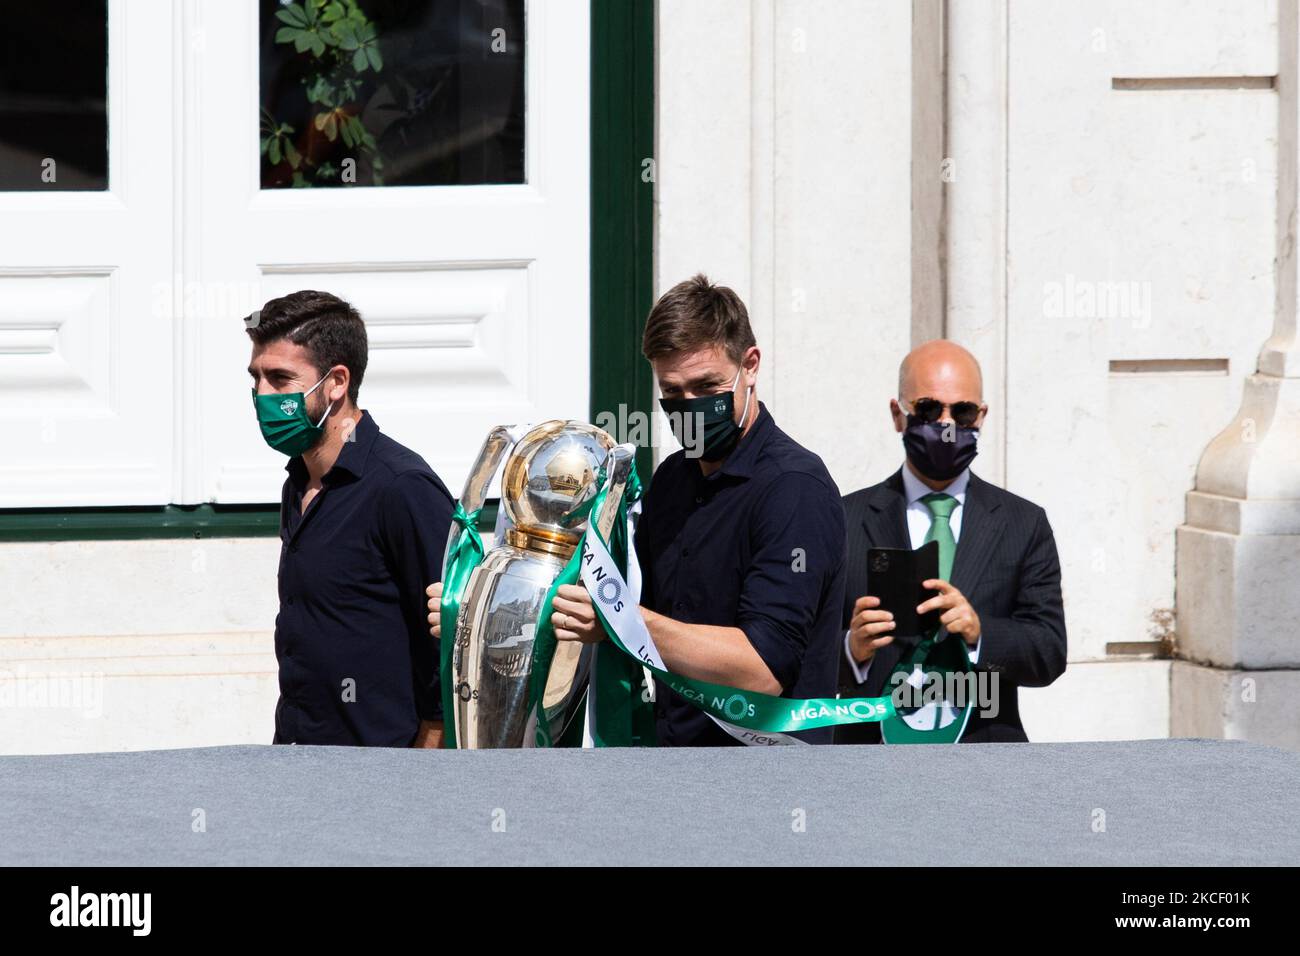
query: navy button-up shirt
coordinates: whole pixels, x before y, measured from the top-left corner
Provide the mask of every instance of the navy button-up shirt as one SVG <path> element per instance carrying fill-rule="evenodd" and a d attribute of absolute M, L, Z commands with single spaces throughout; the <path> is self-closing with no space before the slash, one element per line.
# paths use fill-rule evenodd
<path fill-rule="evenodd" d="M 454 501 L 442 482 L 420 456 L 381 433 L 370 413 L 363 410 L 358 423 L 304 514 L 301 505 L 309 475 L 300 456 L 289 460 L 282 498 L 280 534 L 282 545 L 278 578 L 280 608 L 274 633 L 281 691 L 275 717 L 275 743 L 387 746 L 410 746 L 422 720 L 441 720 L 438 650 L 427 624 L 426 586 L 440 579 Z"/>
<path fill-rule="evenodd" d="M 646 493 L 636 533 L 636 548 L 643 575 L 642 605 L 680 622 L 740 628 L 781 685 L 783 697 L 835 697 L 846 564 L 845 519 L 839 491 L 820 458 L 784 434 L 761 402 L 755 422 L 715 473 L 705 478 L 698 462 L 679 450 L 657 467 Z M 727 745 L 739 743 L 690 703 L 657 681 L 656 704 L 658 740 L 664 745 Z M 809 742 L 830 742 L 829 729 L 801 733 Z"/>

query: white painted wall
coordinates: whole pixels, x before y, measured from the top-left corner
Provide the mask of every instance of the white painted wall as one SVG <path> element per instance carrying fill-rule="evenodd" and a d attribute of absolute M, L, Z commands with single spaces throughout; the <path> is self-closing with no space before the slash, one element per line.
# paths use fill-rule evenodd
<path fill-rule="evenodd" d="M 1071 662 L 1105 661 L 1108 644 L 1173 635 L 1175 537 L 1200 454 L 1237 409 L 1242 380 L 1254 370 L 1256 353 L 1272 325 L 1277 119 L 1276 92 L 1233 77 L 1270 77 L 1278 70 L 1275 2 L 1027 3 L 1011 0 L 1008 19 L 1007 142 L 1006 479 L 1010 487 L 1046 506 L 1056 529 L 1064 575 Z M 1154 710 L 1130 679 L 1123 694 L 1107 694 L 1106 725 L 1127 714 L 1142 736 L 1188 732 L 1191 722 L 1173 720 L 1169 703 Z M 1072 691 L 1085 685 L 1070 679 L 1042 694 L 1065 705 L 1049 733 L 1078 724 Z M 1087 307 L 1112 290 L 1131 293 L 1105 307 Z M 1171 692 L 1169 682 L 1141 685 L 1144 694 Z"/>
<path fill-rule="evenodd" d="M 746 302 L 763 357 L 757 391 L 783 429 L 822 455 L 844 492 L 885 476 L 898 465 L 902 451 L 886 409 L 895 389 L 898 361 L 910 341 L 911 12 L 900 2 L 663 0 L 659 3 L 655 285 L 658 293 L 698 271 L 735 289 Z"/>
<path fill-rule="evenodd" d="M 8 592 L 0 625 L 0 753 L 47 753 L 160 748 L 271 741 L 278 686 L 273 634 L 277 603 L 278 537 L 26 543 L 0 543 L 0 579 Z"/>
<path fill-rule="evenodd" d="M 1044 505 L 1055 522 L 1071 613 L 1069 618 L 1073 659 L 1103 659 L 1107 642 L 1142 640 L 1156 630 L 1151 614 L 1174 606 L 1174 535 L 1201 451 L 1236 410 L 1243 376 L 1253 371 L 1256 352 L 1272 325 L 1276 102 L 1272 89 L 1115 90 L 1112 78 L 1269 76 L 1276 72 L 1275 9 L 1268 3 L 1013 3 L 1009 23 L 1007 403 L 1007 481 L 1012 488 Z M 1227 371 L 1109 372 L 1111 361 L 1227 359 Z M 1100 300 L 1112 289 L 1132 296 L 1103 305 Z M 1174 23 L 1183 42 L 1168 41 Z"/>

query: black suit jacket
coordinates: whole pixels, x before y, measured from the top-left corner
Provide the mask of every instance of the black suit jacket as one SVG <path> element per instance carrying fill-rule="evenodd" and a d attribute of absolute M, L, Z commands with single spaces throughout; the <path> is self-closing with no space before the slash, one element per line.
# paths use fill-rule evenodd
<path fill-rule="evenodd" d="M 976 669 L 996 673 L 999 713 L 993 717 L 982 717 L 977 703 L 962 738 L 963 742 L 1027 741 L 1018 710 L 1017 688 L 1048 686 L 1065 670 L 1067 648 L 1057 549 L 1044 509 L 985 481 L 971 473 L 963 507 L 951 582 L 965 596 L 981 619 L 981 653 Z M 845 496 L 848 566 L 843 627 L 848 630 L 855 601 L 866 593 L 868 547 L 911 547 L 906 518 L 906 499 L 901 469 L 883 482 Z M 840 644 L 840 697 L 886 696 L 888 676 L 901 656 L 898 640 L 876 651 L 865 684 L 857 684 Z M 838 726 L 835 743 L 880 743 L 878 723 Z"/>

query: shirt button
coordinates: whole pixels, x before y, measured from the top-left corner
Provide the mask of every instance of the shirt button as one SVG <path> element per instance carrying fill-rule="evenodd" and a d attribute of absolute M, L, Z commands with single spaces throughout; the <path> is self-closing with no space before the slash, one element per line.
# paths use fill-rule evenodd
<path fill-rule="evenodd" d="M 681 555 L 684 557 L 689 555 L 690 551 L 690 547 L 684 547 L 681 552 Z"/>
<path fill-rule="evenodd" d="M 704 500 L 702 496 L 696 496 L 695 501 L 696 504 L 702 504 Z"/>
<path fill-rule="evenodd" d="M 294 600 L 292 596 L 290 596 L 286 598 L 286 602 L 289 606 L 294 604 Z"/>

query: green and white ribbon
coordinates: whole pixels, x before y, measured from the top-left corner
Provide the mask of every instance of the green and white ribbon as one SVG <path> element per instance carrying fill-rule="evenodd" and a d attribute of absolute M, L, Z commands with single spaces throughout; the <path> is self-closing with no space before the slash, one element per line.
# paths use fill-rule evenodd
<path fill-rule="evenodd" d="M 889 679 L 890 683 L 905 682 L 908 688 L 899 686 L 895 692 L 901 697 L 919 697 L 923 701 L 919 707 L 903 707 L 881 725 L 882 740 L 889 744 L 956 743 L 960 741 L 974 708 L 968 676 L 973 672 L 966 643 L 961 637 L 936 630 L 921 641 L 907 660 L 898 662 Z M 946 698 L 949 674 L 959 675 L 964 685 L 961 693 L 965 701 L 960 705 Z"/>
<path fill-rule="evenodd" d="M 443 586 L 440 608 L 440 679 L 444 729 L 444 747 L 451 750 L 457 747 L 454 710 L 457 691 L 453 661 L 457 625 L 465 590 L 472 572 L 484 560 L 486 548 L 477 528 L 477 524 L 489 487 L 496 483 L 502 466 L 520 439 L 532 426 L 525 424 L 508 427 L 498 426 L 491 431 L 472 469 L 461 498 L 456 504 L 444 559 L 442 580 Z M 492 546 L 497 547 L 502 540 L 503 528 L 508 522 L 503 504 L 498 510 Z M 474 505 L 469 511 L 464 507 L 467 499 Z"/>
<path fill-rule="evenodd" d="M 652 676 L 639 662 L 607 642 L 600 642 L 593 650 L 592 670 L 589 684 L 583 745 L 591 747 L 626 746 L 653 746 L 657 744 L 654 710 L 654 685 Z M 639 601 L 641 578 L 634 547 L 635 516 L 639 513 L 642 488 L 634 467 L 630 474 L 611 529 L 611 550 L 620 557 L 616 565 L 624 573 L 635 600 Z"/>
<path fill-rule="evenodd" d="M 449 549 L 445 563 L 442 581 L 443 585 L 440 609 L 440 664 L 444 733 L 444 746 L 449 749 L 456 749 L 454 710 L 456 690 L 452 660 L 458 618 L 466 587 L 472 572 L 482 561 L 485 553 L 483 541 L 477 529 L 481 508 L 466 512 L 458 500 L 452 516 L 454 524 L 460 528 L 458 536 Z"/>
<path fill-rule="evenodd" d="M 592 597 L 593 605 L 613 646 L 636 661 L 653 676 L 708 715 L 729 734 L 749 745 L 779 745 L 804 743 L 788 733 L 845 724 L 881 721 L 895 715 L 893 703 L 890 697 L 841 699 L 833 698 L 790 699 L 684 677 L 668 672 L 639 611 L 639 587 L 635 592 L 620 569 L 620 563 L 599 536 L 593 516 L 573 558 L 580 564 L 580 577 Z M 602 490 L 594 503 L 592 514 L 609 505 Z M 626 566 L 636 562 L 635 550 L 629 547 L 623 557 Z"/>
<path fill-rule="evenodd" d="M 534 636 L 529 695 L 529 723 L 534 729 L 535 746 L 653 746 L 656 742 L 653 710 L 642 666 L 627 656 L 599 645 L 592 649 L 593 657 L 584 706 L 585 720 L 577 720 L 555 741 L 551 736 L 552 715 L 544 710 L 543 697 L 557 642 L 552 621 L 554 599 L 560 586 L 577 584 L 581 579 L 582 546 L 578 547 L 549 589 L 541 607 Z M 640 498 L 641 486 L 633 469 L 620 501 L 612 535 L 624 562 L 631 553 L 632 527 L 629 511 Z M 607 502 L 606 472 L 603 466 L 596 479 L 602 490 L 582 509 L 573 513 L 571 521 L 586 519 L 590 536 L 600 508 Z"/>

